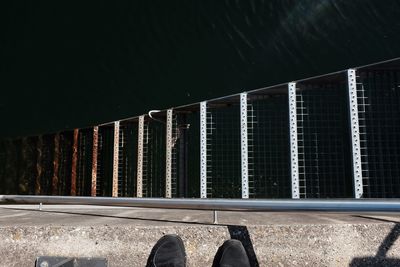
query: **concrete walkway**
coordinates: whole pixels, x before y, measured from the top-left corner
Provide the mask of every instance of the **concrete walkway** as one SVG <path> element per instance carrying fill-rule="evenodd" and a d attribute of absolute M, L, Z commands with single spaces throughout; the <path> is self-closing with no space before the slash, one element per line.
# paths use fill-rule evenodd
<path fill-rule="evenodd" d="M 400 264 L 400 216 L 396 214 L 344 214 L 322 213 L 218 212 L 218 225 L 213 225 L 213 211 L 173 210 L 87 206 L 66 206 L 44 205 L 40 211 L 38 205 L 1 205 L 0 210 L 0 266 L 33 266 L 36 256 L 106 257 L 110 266 L 144 266 L 152 246 L 162 235 L 172 233 L 179 234 L 184 240 L 188 256 L 188 266 L 211 266 L 214 254 L 225 239 L 234 238 L 242 240 L 254 265 L 269 266 L 362 266 L 380 263 L 386 266 L 395 266 Z"/>

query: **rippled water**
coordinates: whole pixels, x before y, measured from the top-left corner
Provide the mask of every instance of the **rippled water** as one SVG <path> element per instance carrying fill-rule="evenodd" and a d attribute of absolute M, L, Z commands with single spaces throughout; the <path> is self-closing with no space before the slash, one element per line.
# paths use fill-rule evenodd
<path fill-rule="evenodd" d="M 11 3 L 9 7 L 2 8 L 1 74 L 0 117 L 3 126 L 0 134 L 6 136 L 23 135 L 91 125 L 120 118 L 145 113 L 150 109 L 165 108 L 274 84 L 400 56 L 399 48 L 400 42 L 400 2 L 392 0 L 383 1 L 361 0 L 290 1 L 286 0 L 248 0 L 244 1 L 173 1 L 116 3 L 91 5 L 87 4 L 71 5 L 56 3 L 49 5 Z"/>

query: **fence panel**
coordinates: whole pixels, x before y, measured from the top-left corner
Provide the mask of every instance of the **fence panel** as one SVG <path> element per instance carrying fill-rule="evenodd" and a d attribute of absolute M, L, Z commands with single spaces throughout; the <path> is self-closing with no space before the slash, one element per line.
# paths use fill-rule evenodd
<path fill-rule="evenodd" d="M 21 156 L 19 160 L 20 177 L 19 180 L 20 194 L 27 194 L 31 195 L 34 194 L 34 179 L 31 178 L 35 172 L 35 151 L 36 153 L 35 146 L 35 142 L 34 137 L 24 137 L 21 141 Z"/>
<path fill-rule="evenodd" d="M 82 129 L 79 131 L 78 142 L 78 156 L 77 169 L 76 174 L 77 172 L 77 188 L 76 192 L 78 196 L 91 196 L 91 184 L 92 168 L 91 170 L 92 162 L 92 151 L 93 133 L 93 129 Z"/>
<path fill-rule="evenodd" d="M 97 172 L 97 184 L 96 186 L 97 196 L 112 196 L 112 186 L 113 164 L 113 150 L 114 132 L 113 125 L 105 125 L 98 128 L 98 149 Z"/>
<path fill-rule="evenodd" d="M 4 163 L 3 179 L 3 183 L 2 183 L 4 187 L 2 190 L 5 194 L 17 194 L 18 192 L 17 175 L 17 149 L 18 149 L 15 144 L 15 141 L 11 140 L 4 140 L 3 146 L 5 151 L 3 155 L 4 155 Z"/>
<path fill-rule="evenodd" d="M 249 158 L 249 186 L 251 198 L 291 198 L 289 138 L 289 127 L 288 100 L 287 87 L 282 87 L 273 91 L 269 90 L 248 94 L 248 130 Z"/>
<path fill-rule="evenodd" d="M 165 116 L 162 117 L 157 117 L 157 120 L 147 117 L 146 118 L 144 126 L 143 169 L 143 197 L 165 197 L 165 135 L 166 131 L 165 122 Z"/>
<path fill-rule="evenodd" d="M 41 170 L 42 168 L 40 179 L 41 189 L 40 194 L 45 195 L 51 195 L 52 185 L 52 181 L 54 168 L 53 164 L 54 152 L 54 135 L 50 134 L 46 135 L 42 136 L 41 156 L 39 164 L 41 164 Z"/>
<path fill-rule="evenodd" d="M 400 72 L 394 68 L 388 67 L 384 67 L 379 69 L 370 68 L 362 69 L 357 72 L 359 76 L 358 96 L 359 102 L 360 131 L 362 135 L 361 142 L 361 148 L 363 164 L 364 197 L 371 198 L 396 198 L 400 197 Z"/>
<path fill-rule="evenodd" d="M 239 97 L 225 102 L 208 102 L 207 111 L 207 197 L 214 198 L 241 198 L 241 158 L 240 135 L 240 106 Z"/>
<path fill-rule="evenodd" d="M 185 108 L 178 110 L 173 110 L 172 124 L 171 161 L 171 192 L 173 198 L 180 197 L 199 197 L 199 189 L 200 185 L 199 170 L 200 165 L 199 148 L 200 139 L 199 132 L 199 109 L 197 105 L 196 107 Z"/>
<path fill-rule="evenodd" d="M 59 169 L 59 178 L 58 191 L 59 195 L 70 195 L 71 187 L 71 181 L 72 159 L 72 132 L 71 131 L 60 133 L 60 138 L 59 149 L 60 153 L 59 166 L 58 171 Z"/>
<path fill-rule="evenodd" d="M 137 135 L 138 131 L 137 122 L 133 121 L 123 121 L 120 125 L 119 152 L 118 173 L 118 196 L 123 197 L 131 197 L 136 196 L 136 187 L 137 165 Z"/>
<path fill-rule="evenodd" d="M 5 178 L 6 174 L 6 170 L 7 152 L 6 147 L 5 140 L 0 140 L 0 194 L 5 194 L 6 186 Z"/>
<path fill-rule="evenodd" d="M 348 115 L 347 78 L 346 74 L 341 74 L 334 77 L 329 77 L 322 79 L 313 79 L 308 81 L 297 83 L 297 116 L 299 160 L 299 179 L 301 190 L 300 197 L 305 198 L 318 198 L 351 197 L 353 196 L 352 178 L 350 132 L 350 124 Z"/>

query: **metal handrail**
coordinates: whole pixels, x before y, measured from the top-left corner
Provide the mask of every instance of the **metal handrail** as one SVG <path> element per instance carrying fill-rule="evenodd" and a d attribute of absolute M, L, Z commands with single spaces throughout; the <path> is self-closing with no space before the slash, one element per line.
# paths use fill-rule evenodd
<path fill-rule="evenodd" d="M 118 206 L 123 207 L 157 208 L 168 209 L 216 210 L 237 211 L 287 211 L 306 212 L 310 211 L 331 212 L 400 212 L 400 199 L 301 199 L 275 199 L 271 200 L 261 199 L 186 199 L 146 198 L 126 198 L 104 197 L 83 197 L 61 196 L 2 195 L 1 195 L 0 196 L 0 204 L 61 204 L 84 205 Z"/>

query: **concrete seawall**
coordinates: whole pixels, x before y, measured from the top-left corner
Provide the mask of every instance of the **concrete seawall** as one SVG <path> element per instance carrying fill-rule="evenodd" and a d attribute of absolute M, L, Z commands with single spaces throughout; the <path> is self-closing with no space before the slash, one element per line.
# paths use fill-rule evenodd
<path fill-rule="evenodd" d="M 180 235 L 185 243 L 189 266 L 211 266 L 215 253 L 224 240 L 234 237 L 243 241 L 254 266 L 366 266 L 380 264 L 384 266 L 395 266 L 400 264 L 400 219 L 398 215 L 390 214 L 358 214 L 306 213 L 218 212 L 219 225 L 212 225 L 212 212 L 208 211 L 167 210 L 153 209 L 79 206 L 44 206 L 42 212 L 34 205 L 2 205 L 0 209 L 0 266 L 33 266 L 36 256 L 101 257 L 107 258 L 110 266 L 144 266 L 153 245 L 162 235 L 172 233 Z"/>

